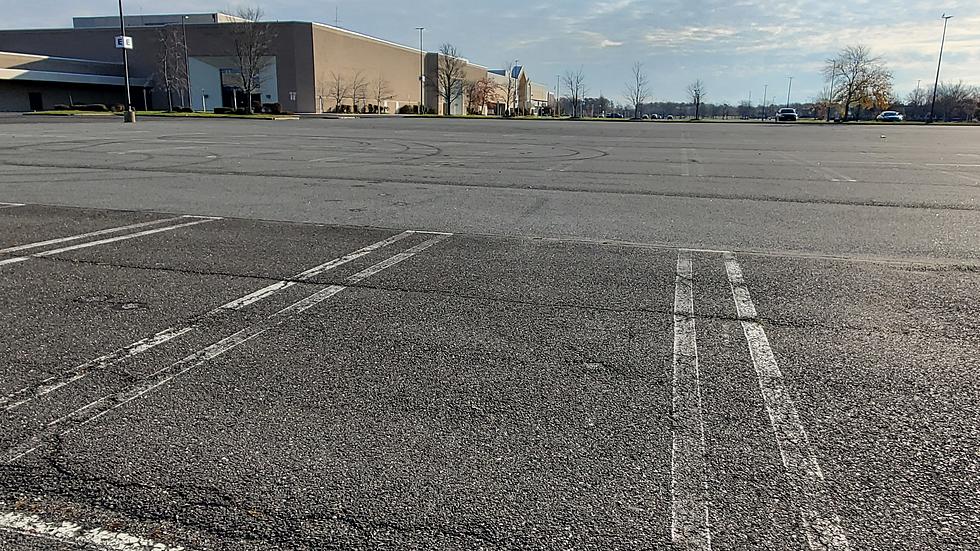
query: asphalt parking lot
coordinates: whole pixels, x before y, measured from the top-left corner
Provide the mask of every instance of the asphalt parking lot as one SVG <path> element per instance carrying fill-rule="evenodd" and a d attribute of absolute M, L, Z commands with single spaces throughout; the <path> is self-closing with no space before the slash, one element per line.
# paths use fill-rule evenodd
<path fill-rule="evenodd" d="M 980 138 L 977 128 L 657 123 L 593 123 L 397 119 L 309 120 L 286 122 L 149 120 L 127 127 L 113 120 L 0 117 L 0 289 L 0 548 L 13 550 L 518 549 L 698 549 L 840 550 L 975 549 L 980 542 Z"/>

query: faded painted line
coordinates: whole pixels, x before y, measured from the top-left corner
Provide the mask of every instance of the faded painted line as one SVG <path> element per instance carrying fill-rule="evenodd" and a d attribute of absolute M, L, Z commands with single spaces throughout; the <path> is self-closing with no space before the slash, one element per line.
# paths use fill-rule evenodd
<path fill-rule="evenodd" d="M 148 394 L 157 388 L 223 354 L 281 325 L 293 317 L 310 309 L 369 277 L 406 260 L 449 237 L 445 235 L 438 235 L 347 278 L 344 285 L 331 285 L 269 316 L 259 323 L 249 326 L 150 375 L 143 383 L 132 386 L 128 389 L 103 397 L 47 424 L 44 430 L 25 443 L 12 447 L 0 454 L 0 463 L 11 463 L 32 453 L 45 444 L 94 422 L 105 415 Z M 61 426 L 70 422 L 71 426 L 62 431 Z"/>
<path fill-rule="evenodd" d="M 682 176 L 687 177 L 691 176 L 690 164 L 691 166 L 691 153 L 689 148 L 683 148 L 682 153 L 683 157 L 681 165 L 682 169 Z"/>
<path fill-rule="evenodd" d="M 694 311 L 692 254 L 688 251 L 679 251 L 675 284 L 673 370 L 671 485 L 672 500 L 671 517 L 671 536 L 676 549 L 706 551 L 711 549 L 707 478 L 705 458 L 706 449 Z"/>
<path fill-rule="evenodd" d="M 87 528 L 69 521 L 49 522 L 36 515 L 14 512 L 0 513 L 0 530 L 21 535 L 92 549 L 111 551 L 191 551 L 185 547 L 166 544 L 145 538 L 118 532 L 96 528 Z"/>
<path fill-rule="evenodd" d="M 950 176 L 957 177 L 970 182 L 974 184 L 980 184 L 980 176 L 972 176 L 964 174 L 948 171 L 939 171 L 943 174 Z"/>
<path fill-rule="evenodd" d="M 116 227 L 75 235 L 42 241 L 0 249 L 0 253 L 12 253 L 31 249 L 40 248 L 52 245 L 115 233 L 156 225 L 167 223 L 182 219 L 182 217 L 173 217 L 171 218 L 156 220 Z"/>
<path fill-rule="evenodd" d="M 797 494 L 806 538 L 812 551 L 843 551 L 850 550 L 848 540 L 841 527 L 841 520 L 832 510 L 832 504 L 821 502 L 821 487 L 824 483 L 824 477 L 793 400 L 783 382 L 783 378 L 763 327 L 758 321 L 757 312 L 744 280 L 743 274 L 734 254 L 729 252 L 724 255 L 725 263 L 733 298 L 747 343 L 786 473 Z"/>
<path fill-rule="evenodd" d="M 416 232 L 404 232 L 297 274 L 292 280 L 281 281 L 222 305 L 206 313 L 197 321 L 183 327 L 171 327 L 99 357 L 51 376 L 32 386 L 22 388 L 6 396 L 0 397 L 0 406 L 6 411 L 12 411 L 40 397 L 47 395 L 84 378 L 93 372 L 104 370 L 196 330 L 223 311 L 240 309 L 270 297 L 297 284 L 299 280 L 306 281 L 318 275 L 341 266 L 377 250 L 397 242 L 414 234 Z"/>
<path fill-rule="evenodd" d="M 24 204 L 16 203 L 6 203 L 0 202 L 0 209 L 14 208 L 19 207 L 25 206 Z"/>
<path fill-rule="evenodd" d="M 0 260 L 0 266 L 22 262 L 34 258 L 40 258 L 47 257 L 63 253 L 127 240 L 193 226 L 211 221 L 220 220 L 220 218 L 208 217 L 185 216 L 180 218 L 196 218 L 195 221 L 130 234 L 84 243 L 69 246 L 33 254 L 29 256 L 15 257 L 8 259 Z"/>
<path fill-rule="evenodd" d="M 822 176 L 832 182 L 844 182 L 853 183 L 858 181 L 845 175 L 840 172 L 821 165 L 821 163 L 808 161 L 786 153 L 780 152 L 780 154 L 786 158 L 807 168 L 813 172 Z"/>
<path fill-rule="evenodd" d="M 198 149 L 200 148 L 197 146 L 165 146 L 163 147 L 157 147 L 150 149 L 145 149 L 111 152 L 109 153 L 119 155 L 146 153 L 156 153 L 166 151 L 174 151 Z"/>

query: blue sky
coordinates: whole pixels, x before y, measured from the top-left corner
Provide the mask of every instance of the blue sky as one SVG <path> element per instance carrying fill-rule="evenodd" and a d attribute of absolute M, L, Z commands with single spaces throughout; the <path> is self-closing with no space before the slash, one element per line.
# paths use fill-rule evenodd
<path fill-rule="evenodd" d="M 708 101 L 737 103 L 752 94 L 753 103 L 761 101 L 765 83 L 780 102 L 785 101 L 789 76 L 793 76 L 793 101 L 806 101 L 816 96 L 822 85 L 819 70 L 824 60 L 843 45 L 866 44 L 885 59 L 895 75 L 896 90 L 904 96 L 920 79 L 924 88 L 934 79 L 944 11 L 956 16 L 950 22 L 942 79 L 980 84 L 980 2 L 975 0 L 940 2 L 881 0 L 824 1 L 740 0 L 614 0 L 595 1 L 571 0 L 465 2 L 456 0 L 351 0 L 331 1 L 267 0 L 259 2 L 164 0 L 125 0 L 127 13 L 234 11 L 236 4 L 259 4 L 271 19 L 333 22 L 338 7 L 341 26 L 404 44 L 417 45 L 416 26 L 426 26 L 426 48 L 432 50 L 443 42 L 452 42 L 472 62 L 494 67 L 518 58 L 527 67 L 533 79 L 553 86 L 558 73 L 583 66 L 590 92 L 620 99 L 633 61 L 645 63 L 656 100 L 683 100 L 685 84 L 701 77 L 708 87 Z M 72 15 L 101 15 L 115 13 L 114 0 L 37 0 L 8 2 L 1 25 L 10 28 L 69 26 Z"/>

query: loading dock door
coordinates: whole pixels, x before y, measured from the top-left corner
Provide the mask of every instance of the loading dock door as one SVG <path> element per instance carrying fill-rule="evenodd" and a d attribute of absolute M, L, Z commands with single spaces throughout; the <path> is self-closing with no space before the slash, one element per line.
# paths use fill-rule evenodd
<path fill-rule="evenodd" d="M 31 111 L 43 111 L 43 105 L 42 94 L 39 92 L 29 92 L 29 103 Z"/>

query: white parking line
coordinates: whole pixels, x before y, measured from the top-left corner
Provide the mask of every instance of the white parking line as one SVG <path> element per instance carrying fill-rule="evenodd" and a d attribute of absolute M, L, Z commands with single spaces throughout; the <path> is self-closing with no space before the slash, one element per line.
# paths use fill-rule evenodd
<path fill-rule="evenodd" d="M 844 182 L 853 183 L 858 181 L 851 178 L 836 170 L 821 165 L 821 163 L 808 161 L 786 153 L 779 153 L 784 157 L 807 168 L 816 173 L 824 177 L 829 181 L 834 182 Z"/>
<path fill-rule="evenodd" d="M 0 209 L 2 209 L 20 207 L 24 206 L 24 204 L 14 203 L 8 203 L 0 202 Z"/>
<path fill-rule="evenodd" d="M 32 254 L 28 256 L 16 257 L 0 260 L 0 266 L 22 262 L 34 258 L 41 258 L 81 249 L 132 239 L 188 227 L 221 219 L 216 217 L 207 217 L 185 216 L 180 219 L 196 218 L 195 221 L 123 235 L 105 239 L 73 245 Z"/>
<path fill-rule="evenodd" d="M 67 544 L 77 547 L 110 551 L 190 551 L 182 546 L 175 546 L 119 532 L 95 528 L 86 528 L 75 523 L 67 521 L 53 522 L 47 521 L 36 515 L 14 512 L 0 513 L 0 530 L 54 542 Z"/>
<path fill-rule="evenodd" d="M 840 525 L 840 518 L 828 507 L 820 505 L 819 488 L 824 482 L 824 476 L 812 448 L 793 400 L 783 382 L 782 374 L 775 359 L 764 329 L 758 321 L 757 313 L 744 280 L 743 274 L 734 254 L 729 252 L 724 254 L 725 263 L 733 298 L 759 382 L 760 388 L 775 435 L 777 444 L 786 473 L 798 495 L 801 516 L 810 549 L 814 551 L 843 551 L 849 549 L 849 543 Z"/>
<path fill-rule="evenodd" d="M 226 310 L 238 310 L 272 296 L 299 283 L 353 261 L 379 249 L 395 243 L 418 232 L 407 231 L 388 238 L 300 273 L 290 279 L 278 282 L 220 306 L 204 314 L 198 321 L 182 327 L 171 327 L 99 357 L 51 376 L 34 385 L 22 388 L 6 396 L 0 396 L 0 407 L 5 411 L 12 411 L 42 396 L 49 394 L 86 377 L 94 372 L 106 369 L 200 328 L 211 318 Z"/>
<path fill-rule="evenodd" d="M 940 173 L 950 176 L 957 177 L 975 184 L 980 184 L 980 175 L 975 176 L 971 175 L 963 174 L 955 172 L 941 170 Z"/>
<path fill-rule="evenodd" d="M 52 239 L 0 249 L 0 253 L 11 253 L 73 241 L 114 233 L 146 227 L 171 222 L 182 219 L 182 217 L 173 217 L 171 218 L 156 220 L 116 227 L 70 236 Z"/>
<path fill-rule="evenodd" d="M 121 155 L 143 153 L 156 153 L 170 150 L 174 151 L 198 149 L 200 146 L 164 146 L 160 147 L 156 147 L 149 149 L 128 150 L 126 151 L 111 152 L 112 154 Z"/>
<path fill-rule="evenodd" d="M 691 252 L 681 250 L 678 254 L 675 284 L 673 370 L 671 483 L 672 502 L 671 515 L 671 535 L 673 544 L 679 549 L 704 551 L 711 550 L 710 529 L 705 458 L 706 452 L 694 310 L 693 289 L 693 269 Z"/>
<path fill-rule="evenodd" d="M 29 442 L 14 446 L 0 454 L 0 463 L 11 463 L 32 453 L 46 443 L 94 422 L 103 416 L 151 392 L 157 388 L 223 354 L 281 325 L 295 316 L 308 310 L 367 278 L 404 261 L 450 237 L 440 234 L 401 253 L 395 255 L 347 278 L 344 285 L 331 285 L 269 316 L 260 322 L 249 326 L 152 374 L 142 383 L 134 385 L 127 389 L 101 398 L 49 423 L 41 433 L 33 436 Z M 73 425 L 65 430 L 60 428 L 69 421 L 74 421 Z"/>

